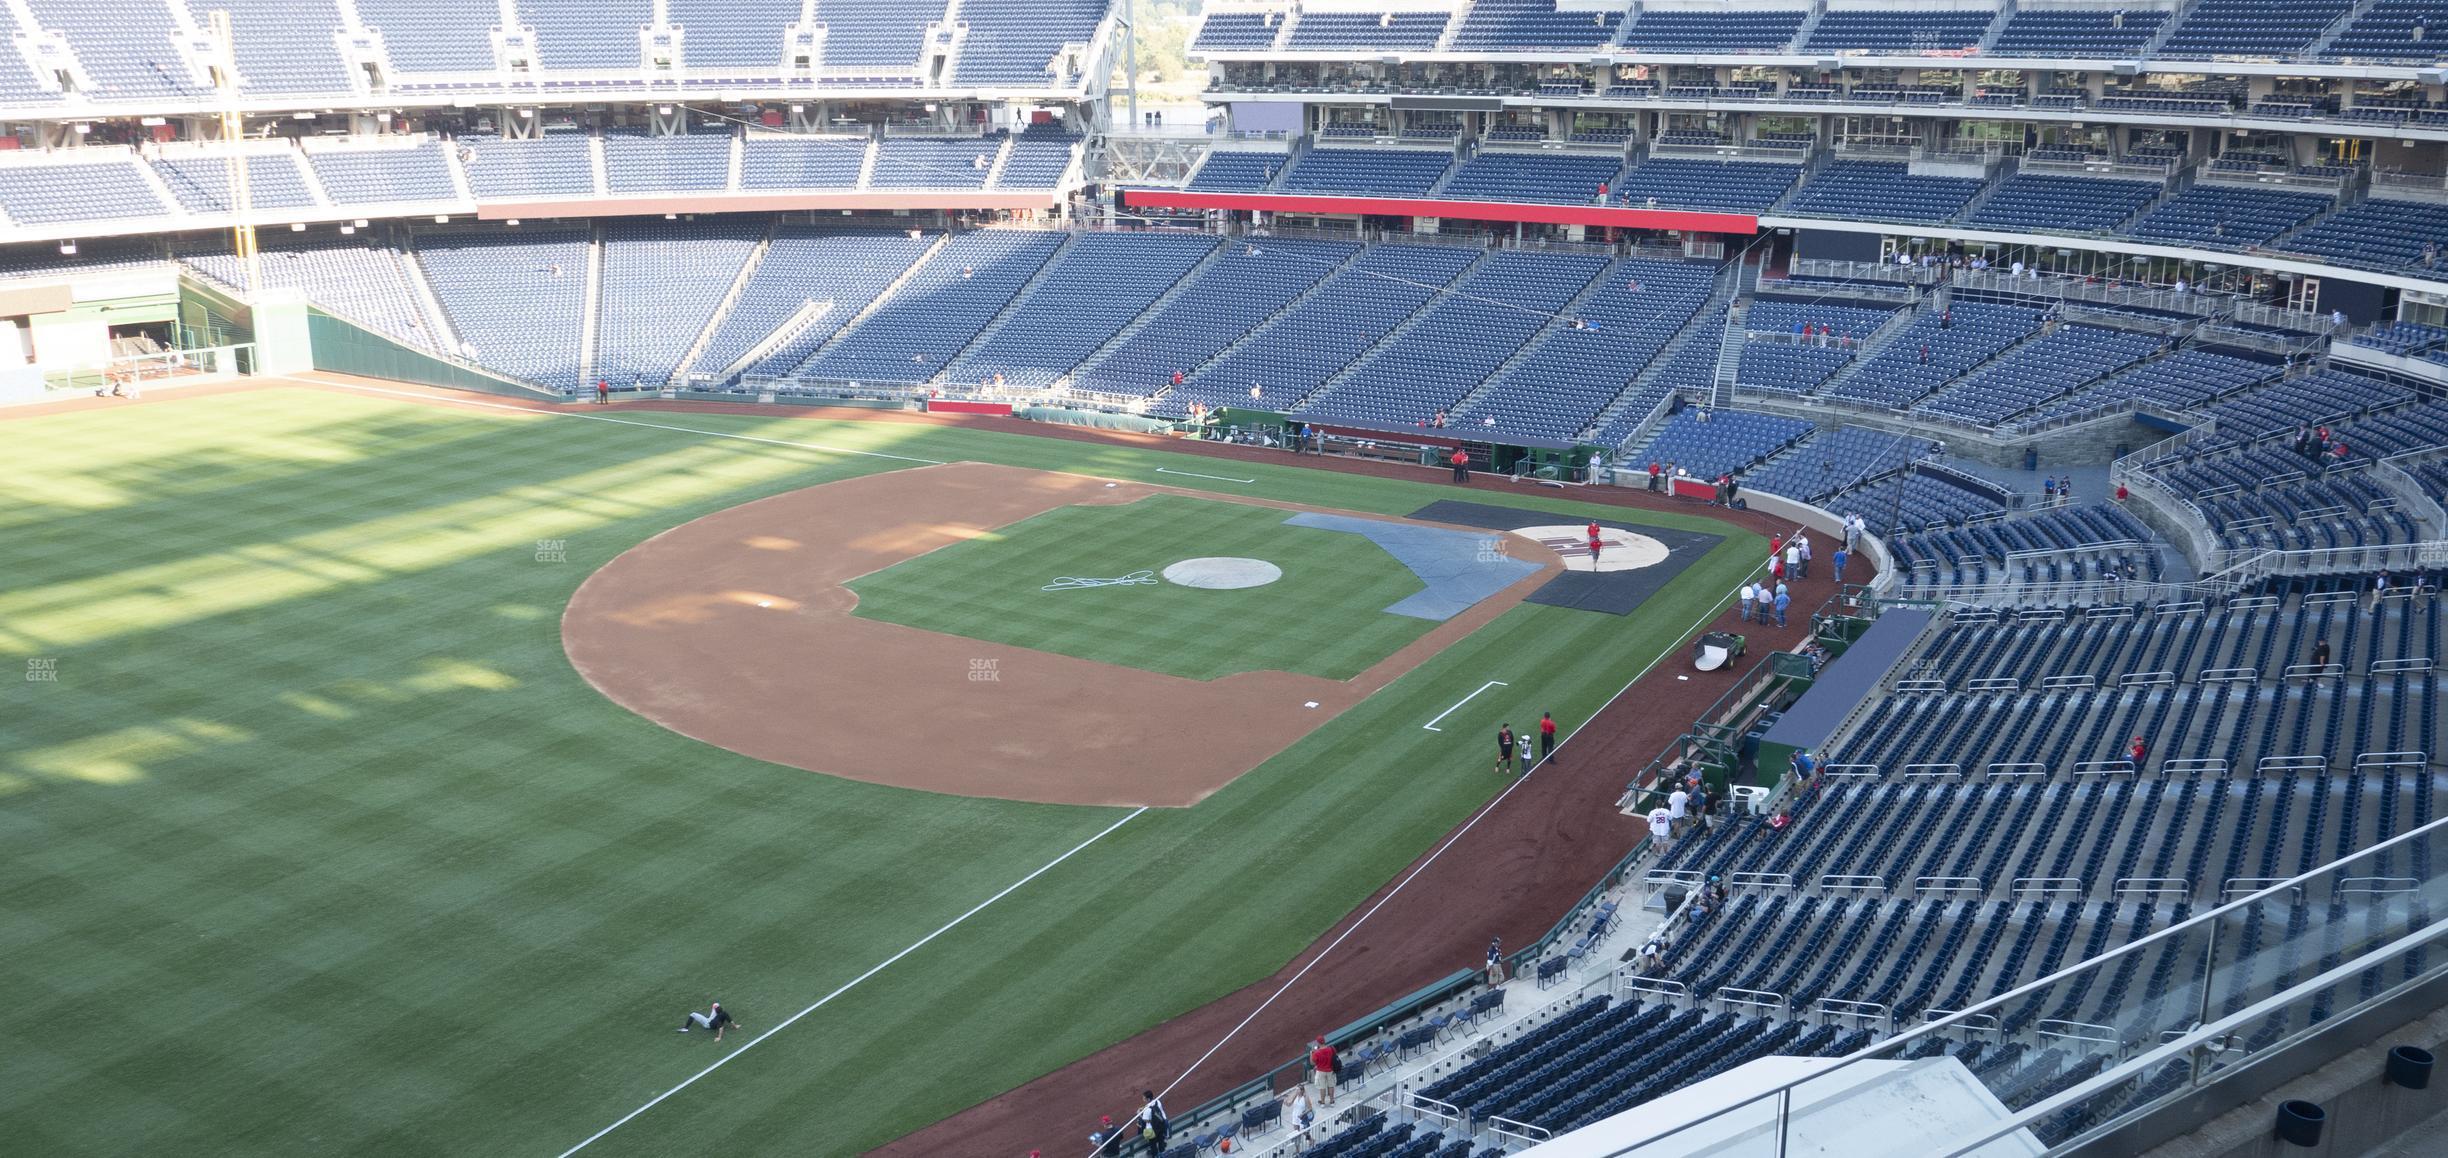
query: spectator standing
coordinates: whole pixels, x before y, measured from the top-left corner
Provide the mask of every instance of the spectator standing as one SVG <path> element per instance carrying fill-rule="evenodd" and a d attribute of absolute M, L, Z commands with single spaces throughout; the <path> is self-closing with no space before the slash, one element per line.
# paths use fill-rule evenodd
<path fill-rule="evenodd" d="M 1782 561 L 1785 569 L 1777 575 L 1780 581 L 1789 576 L 1797 579 L 1801 577 L 1802 557 L 1799 538 L 1786 544 Z"/>
<path fill-rule="evenodd" d="M 1788 626 L 1788 611 L 1790 604 L 1790 595 L 1781 583 L 1775 594 L 1773 603 L 1776 624 L 1780 629 Z"/>
<path fill-rule="evenodd" d="M 1812 546 L 1807 534 L 1797 536 L 1796 543 L 1799 549 L 1799 560 L 1796 578 L 1807 578 L 1809 566 L 1812 558 Z"/>
<path fill-rule="evenodd" d="M 1169 1122 L 1161 1100 L 1153 1090 L 1143 1090 L 1143 1107 L 1138 1117 L 1141 1133 L 1151 1144 L 1151 1153 L 1162 1154 L 1166 1148 L 1169 1129 Z"/>
<path fill-rule="evenodd" d="M 1678 831 L 1684 827 L 1683 823 L 1688 817 L 1689 793 L 1679 784 L 1668 797 L 1667 807 L 1671 826 Z"/>
<path fill-rule="evenodd" d="M 599 405 L 608 403 L 608 381 L 599 377 L 596 389 L 596 401 Z"/>
<path fill-rule="evenodd" d="M 2328 641 L 2324 638 L 2319 638 L 2316 642 L 2312 655 L 2312 663 L 2317 667 L 2326 667 L 2330 662 L 2331 649 Z"/>
<path fill-rule="evenodd" d="M 1102 1116 L 1099 1127 L 1089 1135 L 1093 1147 L 1092 1154 L 1097 1158 L 1119 1158 L 1125 1143 L 1126 1135 L 1121 1129 L 1115 1126 L 1110 1116 Z"/>
<path fill-rule="evenodd" d="M 1539 759 L 1542 764 L 1552 760 L 1556 742 L 1557 727 L 1551 713 L 1543 712 L 1539 725 L 1540 739 Z"/>
<path fill-rule="evenodd" d="M 1752 620 L 1753 606 L 1757 589 L 1754 584 L 1746 583 L 1739 592 L 1738 607 L 1740 621 L 1748 623 Z"/>
<path fill-rule="evenodd" d="M 1505 967 L 1500 937 L 1492 937 L 1486 951 L 1485 970 L 1490 987 L 1503 985 L 1505 978 Z"/>
<path fill-rule="evenodd" d="M 1840 583 L 1844 581 L 1845 572 L 1850 555 L 1849 550 L 1841 545 L 1832 556 L 1833 578 Z"/>
<path fill-rule="evenodd" d="M 1333 1106 L 1337 1090 L 1339 1060 L 1337 1052 L 1322 1035 L 1313 1039 L 1310 1057 L 1312 1068 L 1312 1080 L 1319 1094 L 1319 1104 L 1323 1106 Z"/>
<path fill-rule="evenodd" d="M 1290 1134 L 1289 1139 L 1297 1143 L 1296 1152 L 1306 1152 L 1311 1146 L 1310 1130 L 1314 1124 L 1315 1114 L 1304 1086 L 1296 1084 L 1283 1095 L 1284 1107 L 1282 1117 Z"/>
<path fill-rule="evenodd" d="M 1763 627 L 1767 625 L 1773 612 L 1774 592 L 1768 584 L 1763 583 L 1755 588 L 1755 604 L 1754 611 L 1757 620 Z"/>
<path fill-rule="evenodd" d="M 2384 569 L 2375 575 L 2373 582 L 2370 609 L 2377 610 L 2380 602 L 2387 596 L 2391 583 L 2391 577 L 2389 572 Z"/>
<path fill-rule="evenodd" d="M 1459 484 L 1467 484 L 1469 480 L 1469 457 L 1466 451 L 1457 447 L 1448 460 L 1453 470 L 1453 481 Z"/>
<path fill-rule="evenodd" d="M 1651 840 L 1656 847 L 1659 856 L 1663 857 L 1671 853 L 1672 833 L 1672 821 L 1670 811 L 1665 807 L 1661 806 L 1652 810 L 1648 815 L 1648 822 Z"/>

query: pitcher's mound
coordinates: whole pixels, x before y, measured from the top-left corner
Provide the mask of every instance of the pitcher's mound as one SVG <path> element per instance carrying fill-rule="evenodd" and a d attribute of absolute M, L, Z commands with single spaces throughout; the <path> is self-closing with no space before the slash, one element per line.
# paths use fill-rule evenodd
<path fill-rule="evenodd" d="M 1274 583 L 1283 576 L 1280 567 L 1264 560 L 1242 557 L 1200 557 L 1176 562 L 1163 569 L 1162 576 L 1165 581 L 1186 587 L 1216 590 L 1246 589 Z"/>

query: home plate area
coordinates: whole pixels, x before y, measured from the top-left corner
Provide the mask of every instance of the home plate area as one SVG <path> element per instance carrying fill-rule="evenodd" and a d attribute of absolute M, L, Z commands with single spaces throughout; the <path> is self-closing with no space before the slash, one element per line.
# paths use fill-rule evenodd
<path fill-rule="evenodd" d="M 1603 573 L 1636 570 L 1665 562 L 1671 553 L 1665 544 L 1649 536 L 1617 528 L 1601 526 L 1600 547 L 1593 565 L 1586 524 L 1524 527 L 1510 532 L 1539 543 L 1561 556 L 1570 570 Z"/>

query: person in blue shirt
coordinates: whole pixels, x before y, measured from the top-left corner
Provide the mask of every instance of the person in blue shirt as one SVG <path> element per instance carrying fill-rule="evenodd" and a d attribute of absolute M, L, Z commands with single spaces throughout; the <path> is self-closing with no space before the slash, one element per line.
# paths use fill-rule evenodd
<path fill-rule="evenodd" d="M 1791 598 L 1789 593 L 1780 585 L 1774 599 L 1774 608 L 1777 626 L 1782 628 L 1787 626 L 1787 616 Z"/>

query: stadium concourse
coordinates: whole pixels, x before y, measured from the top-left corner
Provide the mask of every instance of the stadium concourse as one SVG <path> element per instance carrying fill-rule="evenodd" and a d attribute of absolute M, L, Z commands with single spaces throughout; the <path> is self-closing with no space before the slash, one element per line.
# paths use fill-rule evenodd
<path fill-rule="evenodd" d="M 499 1095 L 547 1119 L 495 1145 L 1063 1156 L 1160 1089 L 1174 1121 L 1158 1158 L 1287 1152 L 1307 1042 L 1327 1034 L 1349 1067 L 1316 1152 L 1378 1158 L 1612 1153 L 1672 1127 L 1648 1153 L 1860 1148 L 1842 1123 L 1935 1106 L 1893 1152 L 2252 1153 L 2272 1128 L 2349 1153 L 2402 1144 L 2443 1106 L 2421 1082 L 2448 986 L 2438 862 L 2448 463 L 2448 0 L 1202 0 L 615 0 L 29 0 L 0 7 L 0 401 L 23 444 L 0 638 L 39 710 L 0 715 L 33 885 L 0 893 L 26 991 L 63 1004 L 122 994 L 136 1024 L 25 1056 L 0 1119 L 54 1150 L 450 1151 Z M 436 972 L 393 985 L 411 930 L 336 925 L 343 910 L 451 926 L 473 900 L 511 914 L 537 1012 L 588 999 L 554 1049 L 610 1070 L 529 1063 L 507 1080 L 454 1053 L 522 1020 Z M 656 1004 L 707 944 L 782 993 L 734 1053 L 681 1065 L 591 1033 L 615 1000 Z M 1515 780 L 1445 775 L 1536 688 L 1568 717 L 1562 758 Z M 758 908 L 706 904 L 685 945 L 599 907 L 679 881 L 727 884 Z M 1137 35 L 1183 20 L 1196 123 L 1141 109 Z M 541 710 L 451 737 L 371 705 L 512 687 Z M 272 1023 L 218 952 L 289 980 L 317 1040 L 290 1056 L 226 1026 Z M 176 904 L 279 926 L 206 946 L 196 980 L 156 936 Z M 330 1073 L 359 1093 L 310 1092 L 318 1134 L 248 1115 L 230 1088 L 298 1090 Z M 485 853 L 476 812 L 518 819 L 575 877 Z M 721 792 L 811 831 L 718 833 L 681 803 Z M 250 796 L 235 760 L 309 778 L 342 756 L 366 777 Z M 98 833 L 164 856 L 176 872 L 96 878 Z M 585 583 L 536 577 L 569 543 L 531 525 L 595 530 Z M 269 850 L 355 868 L 344 893 L 311 890 Z M 1140 873 L 1060 878 L 1117 843 L 1149 854 Z M 1730 671 L 1689 670 L 1703 632 L 1748 637 Z M 866 760 L 879 719 L 900 727 L 922 770 Z M 404 680 L 387 670 L 431 634 L 463 654 Z M 824 1007 L 858 1058 L 785 1030 Z M 276 642 L 261 677 L 220 666 L 255 631 Z M 1686 774 L 1709 817 L 1650 820 Z M 938 709 L 1028 663 L 1051 679 Z M 488 603 L 489 632 L 409 617 Z M 285 679 L 276 720 L 234 687 Z M 640 833 L 705 841 L 700 864 Z M 852 658 L 802 679 L 807 651 Z"/>

